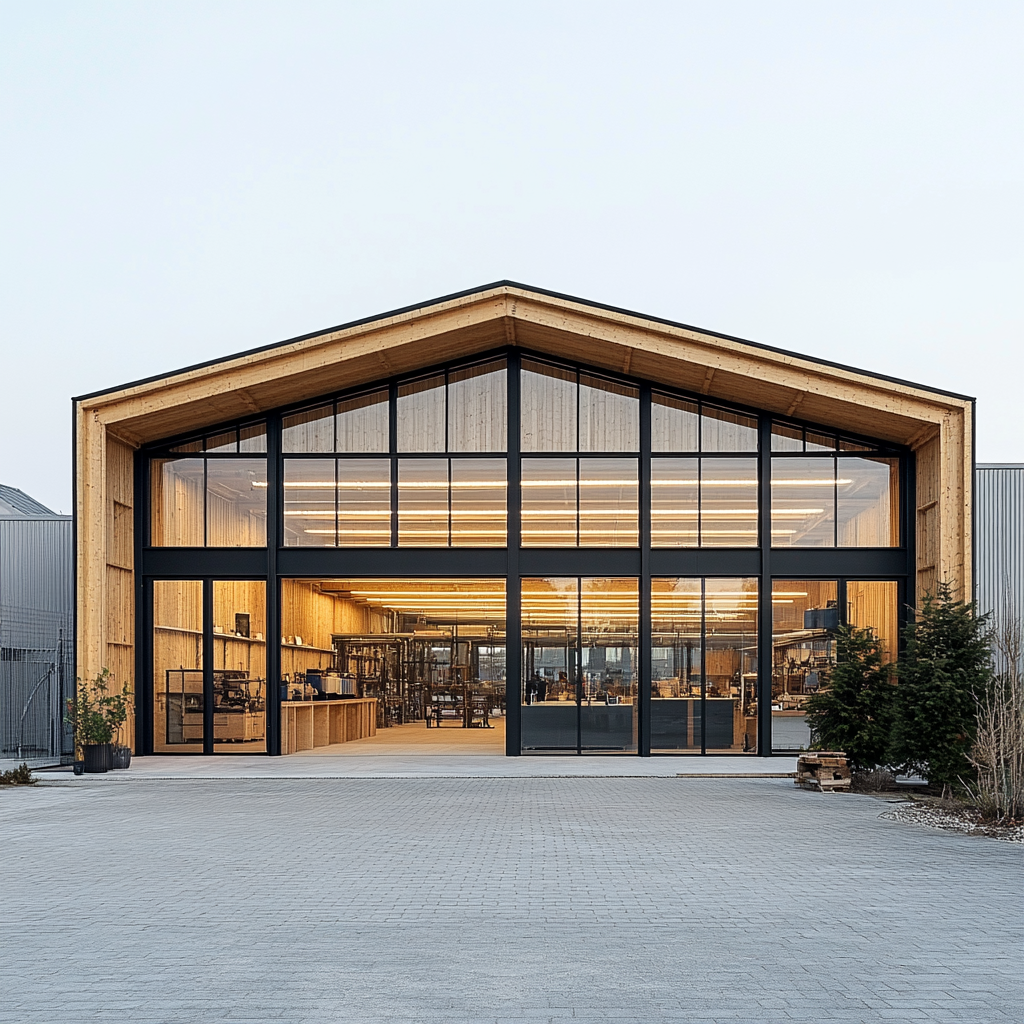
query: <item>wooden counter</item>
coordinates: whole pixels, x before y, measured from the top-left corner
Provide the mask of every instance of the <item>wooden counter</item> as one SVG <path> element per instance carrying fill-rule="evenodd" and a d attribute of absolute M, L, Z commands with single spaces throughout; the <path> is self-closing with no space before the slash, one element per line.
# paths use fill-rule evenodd
<path fill-rule="evenodd" d="M 281 755 L 374 736 L 376 732 L 377 702 L 376 698 L 354 698 L 350 699 L 305 701 L 285 701 L 281 703 Z"/>

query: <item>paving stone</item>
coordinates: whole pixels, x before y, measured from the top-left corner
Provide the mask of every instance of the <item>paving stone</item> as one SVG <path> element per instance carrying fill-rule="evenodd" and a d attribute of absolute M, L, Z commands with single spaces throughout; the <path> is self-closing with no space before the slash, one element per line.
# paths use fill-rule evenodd
<path fill-rule="evenodd" d="M 455 1024 L 630 1021 L 866 1024 L 880 1020 L 1015 1022 L 1024 1021 L 1024 927 L 1020 911 L 1022 849 L 1007 843 L 915 828 L 879 818 L 886 805 L 868 797 L 812 794 L 776 779 L 467 777 L 463 778 L 296 778 L 137 779 L 130 784 L 55 783 L 0 793 L 0 1021 L 32 1024 L 55 1021 L 216 1022 Z"/>

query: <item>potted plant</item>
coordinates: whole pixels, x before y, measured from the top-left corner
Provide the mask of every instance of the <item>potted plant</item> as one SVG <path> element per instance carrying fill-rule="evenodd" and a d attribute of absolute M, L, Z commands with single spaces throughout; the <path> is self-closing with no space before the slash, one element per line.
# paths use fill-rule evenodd
<path fill-rule="evenodd" d="M 90 684 L 84 684 L 80 679 L 75 698 L 67 700 L 66 718 L 74 731 L 76 751 L 81 748 L 85 773 L 104 773 L 114 767 L 127 767 L 130 762 L 130 748 L 121 743 L 115 744 L 115 738 L 119 739 L 127 719 L 131 695 L 130 685 L 126 684 L 118 694 L 108 694 L 109 670 L 105 668 Z"/>

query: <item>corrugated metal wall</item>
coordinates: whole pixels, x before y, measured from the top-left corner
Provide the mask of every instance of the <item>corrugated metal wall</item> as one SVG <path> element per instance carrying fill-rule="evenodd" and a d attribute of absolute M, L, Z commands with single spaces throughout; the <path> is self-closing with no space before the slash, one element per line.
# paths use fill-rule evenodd
<path fill-rule="evenodd" d="M 975 513 L 976 533 L 976 597 L 980 611 L 992 613 L 994 626 L 999 627 L 1011 614 L 1024 619 L 1024 464 L 979 464 L 976 473 Z"/>
<path fill-rule="evenodd" d="M 73 598 L 72 521 L 68 518 L 18 517 L 0 519 L 0 760 L 53 761 L 72 754 L 71 735 L 63 721 L 63 700 L 73 694 Z"/>

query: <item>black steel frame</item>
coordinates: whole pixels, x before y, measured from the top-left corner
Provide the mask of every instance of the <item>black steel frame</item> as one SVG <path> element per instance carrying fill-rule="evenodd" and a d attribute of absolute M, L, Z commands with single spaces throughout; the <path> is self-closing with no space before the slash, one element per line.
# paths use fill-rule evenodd
<path fill-rule="evenodd" d="M 632 377 L 512 347 L 282 407 L 267 414 L 267 548 L 170 548 L 149 546 L 150 501 L 149 458 L 170 455 L 170 448 L 201 433 L 209 435 L 238 424 L 231 423 L 189 432 L 136 453 L 136 595 L 142 614 L 136 618 L 136 678 L 140 680 L 136 734 L 137 750 L 152 753 L 152 580 L 157 579 L 198 579 L 205 582 L 217 579 L 267 580 L 267 681 L 280 676 L 280 649 L 268 640 L 280 636 L 280 583 L 288 577 L 506 577 L 506 754 L 519 756 L 522 656 L 520 636 L 521 578 L 533 576 L 628 576 L 638 578 L 640 590 L 639 679 L 639 755 L 650 756 L 650 713 L 651 578 L 672 576 L 711 577 L 759 577 L 758 634 L 758 755 L 771 756 L 771 579 L 896 579 L 900 586 L 901 628 L 906 618 L 906 595 L 914 574 L 914 475 L 909 450 L 843 431 L 843 435 L 871 447 L 869 453 L 900 458 L 900 548 L 771 548 L 770 543 L 770 500 L 772 414 L 735 403 L 710 403 L 758 418 L 759 452 L 734 455 L 758 460 L 759 537 L 756 548 L 652 548 L 650 524 L 651 480 L 651 397 L 654 390 L 697 403 L 704 397 Z M 639 544 L 636 548 L 521 548 L 522 497 L 519 472 L 507 473 L 507 548 L 398 548 L 396 399 L 400 382 L 504 357 L 507 367 L 508 436 L 506 453 L 473 453 L 473 457 L 506 457 L 511 468 L 520 461 L 520 367 L 523 356 L 635 386 L 640 393 Z M 385 387 L 389 394 L 391 482 L 391 548 L 283 547 L 281 420 L 288 413 Z M 277 688 L 268 684 L 267 741 L 269 754 L 280 752 L 280 711 Z M 785 423 L 828 433 L 830 428 L 786 418 Z M 447 453 L 410 453 L 409 457 L 452 457 Z M 587 453 L 583 456 L 629 457 L 629 453 Z M 701 452 L 659 453 L 655 456 L 701 456 Z M 209 454 L 207 458 L 228 458 L 232 455 Z M 579 458 L 580 453 L 549 453 Z M 549 457 L 532 451 L 527 457 Z"/>

